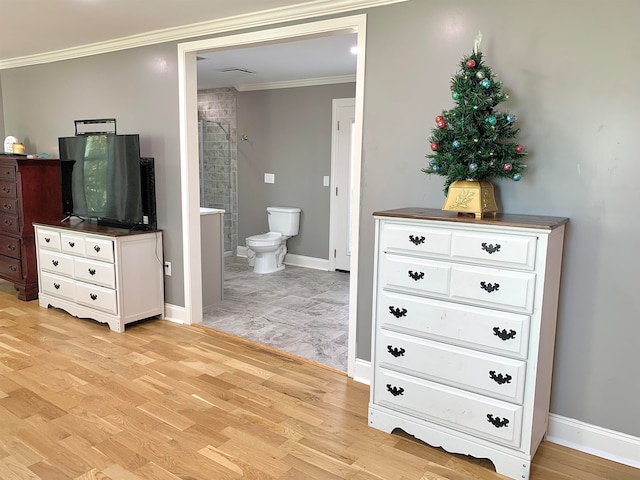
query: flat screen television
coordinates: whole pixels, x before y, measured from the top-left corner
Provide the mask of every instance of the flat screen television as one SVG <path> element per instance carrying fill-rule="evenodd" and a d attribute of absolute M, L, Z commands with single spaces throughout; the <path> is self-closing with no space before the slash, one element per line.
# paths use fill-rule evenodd
<path fill-rule="evenodd" d="M 154 158 L 140 157 L 140 143 L 138 134 L 91 134 L 58 138 L 61 166 L 63 211 L 67 217 L 78 217 L 84 219 L 94 219 L 100 224 L 132 229 L 157 229 L 155 201 L 155 187 Z"/>

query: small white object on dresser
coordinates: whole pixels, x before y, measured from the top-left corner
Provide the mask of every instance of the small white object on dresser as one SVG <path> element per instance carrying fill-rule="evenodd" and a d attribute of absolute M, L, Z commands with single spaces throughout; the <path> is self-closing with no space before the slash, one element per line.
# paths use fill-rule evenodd
<path fill-rule="evenodd" d="M 126 324 L 151 317 L 164 315 L 163 255 L 161 231 L 130 231 L 126 229 L 101 226 L 87 221 L 70 226 L 61 226 L 54 224 L 35 224 L 40 306 L 60 308 L 79 318 L 89 318 L 109 325 L 110 329 L 117 332 L 123 332 Z"/>
<path fill-rule="evenodd" d="M 405 208 L 375 213 L 375 252 L 373 310 L 372 378 L 368 425 L 386 432 L 399 428 L 425 442 L 450 452 L 491 459 L 498 473 L 519 480 L 528 480 L 531 462 L 547 428 L 564 232 L 567 218 L 507 214 L 478 220 L 435 209 Z"/>

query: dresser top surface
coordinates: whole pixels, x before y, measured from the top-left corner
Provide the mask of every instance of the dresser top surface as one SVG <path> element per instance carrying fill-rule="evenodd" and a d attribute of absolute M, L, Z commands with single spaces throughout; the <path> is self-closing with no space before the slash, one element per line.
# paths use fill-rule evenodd
<path fill-rule="evenodd" d="M 411 207 L 401 208 L 374 212 L 372 216 L 379 217 L 383 217 L 398 218 L 420 220 L 430 220 L 470 224 L 533 228 L 552 230 L 567 223 L 569 219 L 564 217 L 558 217 L 516 214 L 503 214 L 499 213 L 494 216 L 490 215 L 481 219 L 477 219 L 473 216 L 458 215 L 456 212 L 446 211 L 438 209 Z"/>
<path fill-rule="evenodd" d="M 161 230 L 133 230 L 103 225 L 98 224 L 89 220 L 84 221 L 84 222 L 72 219 L 71 222 L 67 221 L 43 222 L 35 222 L 34 225 L 45 227 L 50 227 L 84 233 L 91 233 L 95 234 L 115 237 L 145 234 L 157 232 Z"/>

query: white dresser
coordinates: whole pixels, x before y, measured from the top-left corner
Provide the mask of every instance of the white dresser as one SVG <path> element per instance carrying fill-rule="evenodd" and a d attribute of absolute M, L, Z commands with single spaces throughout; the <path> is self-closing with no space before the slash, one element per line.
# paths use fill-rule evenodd
<path fill-rule="evenodd" d="M 490 459 L 499 473 L 515 479 L 528 479 L 531 461 L 546 432 L 550 394 L 565 218 L 507 215 L 478 220 L 435 209 L 406 208 L 373 213 L 376 225 L 373 309 L 372 375 L 369 420 L 371 426 L 387 432 L 399 428 L 429 444 L 452 452 Z"/>
<path fill-rule="evenodd" d="M 109 325 L 110 329 L 117 332 L 123 332 L 126 324 L 139 320 L 164 315 L 162 231 L 145 232 L 100 226 L 88 221 L 71 226 L 64 224 L 35 224 L 39 290 L 39 302 L 42 307 L 56 307 L 80 318 L 89 318 Z"/>

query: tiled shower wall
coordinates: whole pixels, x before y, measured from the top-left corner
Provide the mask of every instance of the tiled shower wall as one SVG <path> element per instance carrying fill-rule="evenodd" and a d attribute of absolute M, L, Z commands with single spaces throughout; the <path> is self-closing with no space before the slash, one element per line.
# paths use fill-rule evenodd
<path fill-rule="evenodd" d="M 236 256 L 237 246 L 237 154 L 236 115 L 236 98 L 237 92 L 235 88 L 222 88 L 202 90 L 198 91 L 198 120 L 204 122 L 203 153 L 204 162 L 201 166 L 200 174 L 201 190 L 201 206 L 212 208 L 221 208 L 225 210 L 224 219 L 224 251 Z"/>

